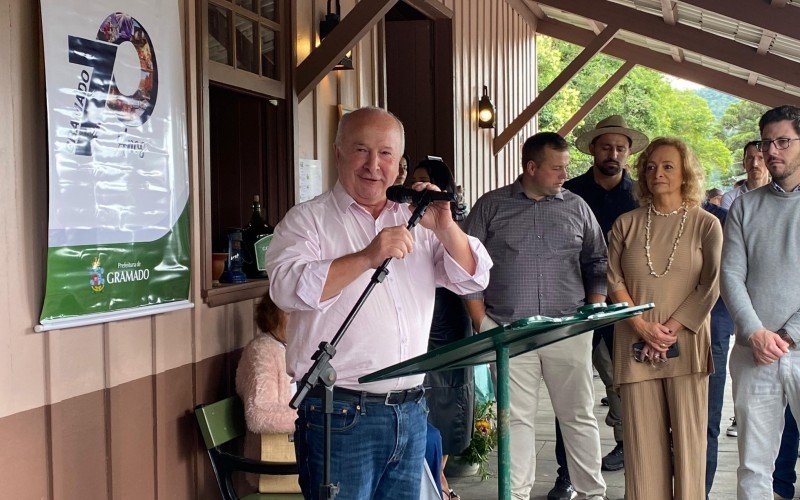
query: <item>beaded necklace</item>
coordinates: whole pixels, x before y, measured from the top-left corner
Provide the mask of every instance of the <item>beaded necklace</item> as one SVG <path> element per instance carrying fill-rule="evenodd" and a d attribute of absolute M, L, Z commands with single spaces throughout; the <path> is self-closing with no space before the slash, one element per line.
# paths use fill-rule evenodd
<path fill-rule="evenodd" d="M 648 207 L 646 227 L 646 235 L 645 248 L 648 267 L 651 275 L 657 278 L 663 277 L 667 275 L 673 263 L 675 253 L 683 233 L 688 215 L 688 208 L 684 201 L 679 208 L 667 213 L 663 213 L 658 211 L 651 202 Z M 654 213 L 659 216 L 666 217 L 677 214 L 682 209 L 683 213 L 680 224 L 665 271 L 659 275 L 654 269 L 650 253 L 652 213 Z"/>

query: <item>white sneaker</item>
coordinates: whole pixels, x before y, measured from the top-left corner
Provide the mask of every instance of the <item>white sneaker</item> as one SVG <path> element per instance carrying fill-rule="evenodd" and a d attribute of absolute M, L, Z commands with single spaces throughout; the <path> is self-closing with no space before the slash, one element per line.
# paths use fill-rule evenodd
<path fill-rule="evenodd" d="M 726 432 L 727 436 L 734 437 L 738 437 L 738 431 L 735 416 L 730 419 L 732 424 L 728 427 Z"/>

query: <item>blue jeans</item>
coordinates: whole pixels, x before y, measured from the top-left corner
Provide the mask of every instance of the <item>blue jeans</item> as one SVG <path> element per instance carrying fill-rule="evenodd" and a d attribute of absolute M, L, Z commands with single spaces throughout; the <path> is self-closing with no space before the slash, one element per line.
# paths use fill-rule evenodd
<path fill-rule="evenodd" d="M 419 498 L 426 446 L 427 422 L 427 405 L 423 396 L 417 401 L 410 401 L 397 405 L 387 405 L 380 403 L 359 404 L 355 402 L 334 400 L 334 411 L 332 417 L 331 482 L 339 485 L 338 500 L 374 498 L 397 499 Z M 323 431 L 324 413 L 320 398 L 306 397 L 298 411 L 298 418 L 296 422 L 295 443 L 300 485 L 305 498 L 319 498 L 319 487 L 323 480 Z"/>
<path fill-rule="evenodd" d="M 425 459 L 432 474 L 438 491 L 442 492 L 441 475 L 443 458 L 442 449 L 442 439 L 440 431 L 428 421 L 427 425 Z"/>
<path fill-rule="evenodd" d="M 711 310 L 711 348 L 714 367 L 714 373 L 709 376 L 708 401 L 707 450 L 706 477 L 705 482 L 707 499 L 712 487 L 717 466 L 718 450 L 718 440 L 724 396 L 724 391 L 727 375 L 727 361 L 731 335 L 734 329 L 734 323 L 720 298 Z"/>
<path fill-rule="evenodd" d="M 798 456 L 798 447 L 800 444 L 800 434 L 798 434 L 798 427 L 788 404 L 785 411 L 785 423 L 778 455 L 775 464 L 775 469 L 773 473 L 773 491 L 781 496 L 785 498 L 793 498 L 795 491 L 794 485 L 797 478 L 795 468 Z"/>

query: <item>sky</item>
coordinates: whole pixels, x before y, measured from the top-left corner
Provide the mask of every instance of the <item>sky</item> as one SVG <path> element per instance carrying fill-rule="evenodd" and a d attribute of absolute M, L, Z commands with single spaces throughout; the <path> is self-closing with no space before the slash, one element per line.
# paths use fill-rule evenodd
<path fill-rule="evenodd" d="M 667 79 L 670 83 L 672 87 L 681 90 L 692 90 L 696 89 L 703 88 L 703 86 L 689 81 L 672 76 L 666 75 Z"/>

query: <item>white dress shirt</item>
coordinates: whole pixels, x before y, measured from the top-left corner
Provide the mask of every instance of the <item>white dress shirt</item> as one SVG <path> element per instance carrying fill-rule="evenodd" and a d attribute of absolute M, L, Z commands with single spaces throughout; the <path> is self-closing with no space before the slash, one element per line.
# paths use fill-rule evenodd
<path fill-rule="evenodd" d="M 323 302 L 321 296 L 331 263 L 335 259 L 364 249 L 382 229 L 406 224 L 411 215 L 408 205 L 389 201 L 377 219 L 355 202 L 338 182 L 332 190 L 292 208 L 278 225 L 266 255 L 266 266 L 270 279 L 270 296 L 279 307 L 290 314 L 287 326 L 287 371 L 294 381 L 301 379 L 312 363 L 311 357 L 321 341 L 330 341 L 374 274 L 374 269 L 364 273 L 337 295 Z M 418 226 L 411 230 L 414 241 L 413 251 L 404 258 L 390 261 L 387 278 L 375 287 L 338 346 L 332 364 L 336 370 L 338 387 L 378 393 L 410 388 L 421 384 L 424 376 L 420 375 L 359 385 L 357 378 L 426 352 L 434 305 L 435 287 L 443 286 L 461 295 L 482 290 L 488 283 L 492 262 L 484 247 L 477 239 L 469 237 L 469 244 L 477 265 L 475 273 L 471 276 L 449 255 L 431 230 Z"/>

